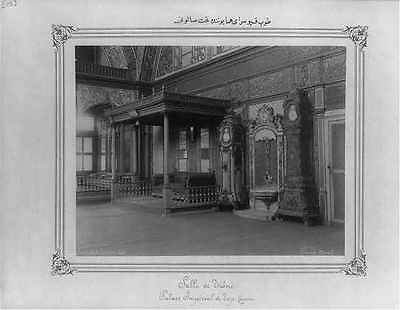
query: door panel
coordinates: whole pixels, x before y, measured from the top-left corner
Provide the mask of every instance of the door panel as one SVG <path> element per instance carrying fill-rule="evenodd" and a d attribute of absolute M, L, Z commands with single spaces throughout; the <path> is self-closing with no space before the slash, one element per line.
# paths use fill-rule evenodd
<path fill-rule="evenodd" d="M 331 125 L 332 147 L 332 167 L 333 169 L 344 170 L 345 168 L 345 128 L 344 123 L 335 123 Z"/>
<path fill-rule="evenodd" d="M 344 221 L 345 217 L 345 180 L 344 173 L 334 173 L 332 177 L 333 181 L 333 191 L 334 213 L 334 220 Z"/>
<path fill-rule="evenodd" d="M 331 208 L 333 215 L 333 220 L 341 222 L 345 220 L 345 126 L 344 121 L 337 121 L 332 123 L 331 123 L 329 132 L 330 144 L 330 181 L 331 186 L 330 190 L 331 196 Z"/>

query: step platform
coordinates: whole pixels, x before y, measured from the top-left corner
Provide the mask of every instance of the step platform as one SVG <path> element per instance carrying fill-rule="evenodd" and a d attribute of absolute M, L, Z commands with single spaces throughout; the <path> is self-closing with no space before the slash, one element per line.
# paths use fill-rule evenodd
<path fill-rule="evenodd" d="M 278 202 L 273 203 L 269 205 L 267 205 L 260 201 L 259 203 L 258 200 L 254 208 L 253 208 L 242 210 L 234 210 L 233 213 L 241 217 L 246 218 L 264 221 L 273 221 L 275 218 L 275 216 L 279 207 Z"/>

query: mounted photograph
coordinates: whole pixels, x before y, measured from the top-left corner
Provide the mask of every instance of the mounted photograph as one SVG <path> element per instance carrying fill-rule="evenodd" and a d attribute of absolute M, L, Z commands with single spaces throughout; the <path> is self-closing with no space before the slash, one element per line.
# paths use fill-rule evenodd
<path fill-rule="evenodd" d="M 196 308 L 253 309 L 392 308 L 399 304 L 399 210 L 398 139 L 400 51 L 398 27 L 400 2 L 371 0 L 346 1 L 330 0 L 234 2 L 204 1 L 117 1 L 55 1 L 0 0 L 11 4 L 0 9 L 0 119 L 1 172 L 0 261 L 0 309 L 187 309 Z"/>
<path fill-rule="evenodd" d="M 81 45 L 74 45 L 75 63 L 75 142 L 69 152 L 74 155 L 74 166 L 76 256 L 345 256 L 345 231 L 350 205 L 346 205 L 349 153 L 345 150 L 349 144 L 346 116 L 346 46 L 332 45 L 264 46 L 190 45 Z"/>

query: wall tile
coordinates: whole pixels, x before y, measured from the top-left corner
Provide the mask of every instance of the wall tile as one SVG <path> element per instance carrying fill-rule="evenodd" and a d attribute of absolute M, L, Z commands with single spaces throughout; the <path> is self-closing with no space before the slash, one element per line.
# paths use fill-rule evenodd
<path fill-rule="evenodd" d="M 263 75 L 249 80 L 249 97 L 252 98 L 272 95 L 280 93 L 289 91 L 290 87 L 290 69 L 288 68 L 281 71 L 275 72 L 268 74 Z"/>
<path fill-rule="evenodd" d="M 309 78 L 309 82 L 311 85 L 321 83 L 322 81 L 322 62 L 319 60 L 308 63 L 310 64 L 309 65 L 309 74 L 310 72 Z"/>
<path fill-rule="evenodd" d="M 346 63 L 345 54 L 341 54 L 336 56 L 330 57 L 325 59 L 323 63 L 324 74 L 323 76 L 324 82 L 330 82 L 345 79 L 346 71 Z"/>
<path fill-rule="evenodd" d="M 274 113 L 279 115 L 283 115 L 283 106 L 284 100 L 276 100 L 272 101 L 269 101 L 264 103 L 254 104 L 249 106 L 248 111 L 248 116 L 249 120 L 255 120 L 257 115 L 258 110 L 264 105 L 268 105 L 272 107 L 274 111 Z"/>
<path fill-rule="evenodd" d="M 243 101 L 249 98 L 249 81 L 247 80 L 244 80 L 236 82 L 230 84 L 230 99 L 234 101 Z"/>
<path fill-rule="evenodd" d="M 345 84 L 343 83 L 337 83 L 339 84 L 335 84 L 327 86 L 326 86 L 324 94 L 325 94 L 325 98 L 324 99 L 325 103 L 325 107 L 327 110 L 331 110 L 343 108 L 345 107 Z"/>
<path fill-rule="evenodd" d="M 230 99 L 230 89 L 229 85 L 224 86 L 207 90 L 203 92 L 200 92 L 198 95 L 202 96 L 207 97 L 218 99 L 226 99 L 226 100 Z"/>
<path fill-rule="evenodd" d="M 309 85 L 310 75 L 309 70 L 308 63 L 303 63 L 305 64 L 296 65 L 295 68 L 295 81 L 296 87 L 301 88 L 305 87 Z"/>
<path fill-rule="evenodd" d="M 111 104 L 117 106 L 127 104 L 132 102 L 136 100 L 138 95 L 136 90 L 117 89 L 115 88 L 104 87 L 89 85 L 78 83 L 76 90 L 76 95 L 78 107 L 85 110 L 92 106 L 103 104 Z"/>
<path fill-rule="evenodd" d="M 172 47 L 168 46 L 164 46 L 166 47 L 162 47 L 161 53 L 156 74 L 157 77 L 159 77 L 172 72 L 173 70 L 173 51 Z"/>

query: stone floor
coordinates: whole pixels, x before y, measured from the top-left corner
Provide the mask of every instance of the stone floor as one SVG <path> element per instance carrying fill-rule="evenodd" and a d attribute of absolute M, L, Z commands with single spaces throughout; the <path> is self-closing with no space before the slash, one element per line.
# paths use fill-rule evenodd
<path fill-rule="evenodd" d="M 160 200 L 153 200 L 140 203 L 96 203 L 78 204 L 77 209 L 77 255 L 126 255 L 133 256 L 148 255 L 152 256 L 175 255 L 344 255 L 344 226 L 339 224 L 330 226 L 306 226 L 301 223 L 288 221 L 282 222 L 265 222 L 257 220 L 242 218 L 230 212 L 208 212 L 185 214 L 176 214 L 168 216 L 161 216 Z"/>

